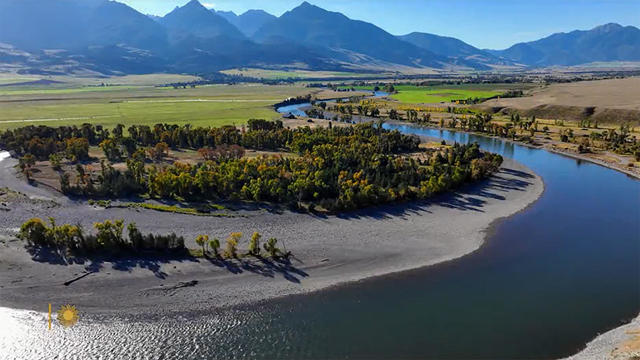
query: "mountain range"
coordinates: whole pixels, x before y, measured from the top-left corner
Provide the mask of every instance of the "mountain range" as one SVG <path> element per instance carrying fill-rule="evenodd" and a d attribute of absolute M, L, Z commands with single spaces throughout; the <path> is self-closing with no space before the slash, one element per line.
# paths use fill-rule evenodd
<path fill-rule="evenodd" d="M 125 4 L 106 0 L 0 0 L 0 69 L 21 69 L 25 72 L 60 73 L 92 72 L 106 74 L 165 72 L 207 73 L 234 67 L 291 68 L 322 70 L 371 71 L 414 69 L 485 70 L 504 66 L 525 68 L 529 67 L 568 66 L 600 61 L 640 61 L 640 31 L 637 27 L 608 24 L 589 30 L 555 34 L 540 40 L 517 44 L 505 50 L 481 50 L 455 38 L 416 32 L 401 36 L 395 36 L 370 23 L 351 19 L 341 13 L 328 11 L 306 2 L 278 17 L 259 10 L 250 10 L 240 15 L 230 12 L 210 10 L 197 1 L 193 0 L 162 17 L 144 15 Z"/>
<path fill-rule="evenodd" d="M 262 10 L 251 9 L 240 15 L 236 15 L 234 12 L 228 11 L 218 11 L 212 10 L 232 24 L 238 28 L 245 36 L 250 37 L 254 35 L 262 26 L 269 22 L 276 20 L 277 17 Z"/>
<path fill-rule="evenodd" d="M 506 50 L 488 51 L 494 55 L 510 59 L 522 64 L 535 67 L 556 65 L 563 66 L 578 65 L 593 62 L 624 61 L 640 61 L 640 29 L 632 26 L 623 26 L 613 23 L 599 26 L 587 31 L 576 30 L 568 33 L 557 33 L 536 41 L 515 44 Z"/>

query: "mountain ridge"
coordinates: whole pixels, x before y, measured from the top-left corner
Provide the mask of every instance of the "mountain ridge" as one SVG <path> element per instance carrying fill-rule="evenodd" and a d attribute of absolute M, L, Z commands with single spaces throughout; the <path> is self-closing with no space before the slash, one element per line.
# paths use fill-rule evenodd
<path fill-rule="evenodd" d="M 306 1 L 297 7 L 285 13 L 276 20 L 262 26 L 252 38 L 257 42 L 266 43 L 281 39 L 325 48 L 333 52 L 334 56 L 344 61 L 354 61 L 360 54 L 387 62 L 408 66 L 441 68 L 447 64 L 447 58 L 436 54 L 399 39 L 373 24 L 358 20 L 353 20 L 341 13 L 328 11 Z M 345 52 L 353 55 L 344 56 Z"/>
<path fill-rule="evenodd" d="M 534 41 L 519 43 L 503 50 L 481 50 L 455 38 L 416 32 L 396 37 L 374 24 L 352 19 L 341 13 L 329 11 L 311 4 L 307 1 L 277 17 L 260 10 L 250 10 L 240 15 L 230 12 L 209 10 L 196 0 L 177 7 L 163 17 L 144 15 L 125 4 L 106 0 L 0 0 L 0 44 L 0 61 L 9 67 L 24 66 L 39 72 L 37 67 L 87 69 L 92 72 L 113 73 L 134 73 L 154 71 L 194 72 L 215 71 L 231 67 L 296 68 L 318 70 L 354 70 L 383 71 L 403 69 L 485 70 L 504 65 L 523 67 L 570 66 L 593 62 L 622 61 L 640 61 L 640 29 L 609 22 L 590 29 L 559 33 Z"/>
<path fill-rule="evenodd" d="M 236 15 L 233 11 L 217 11 L 213 9 L 211 10 L 223 17 L 241 31 L 245 36 L 250 37 L 254 35 L 264 24 L 277 19 L 277 17 L 262 10 L 258 9 L 250 9 L 240 15 Z"/>
<path fill-rule="evenodd" d="M 625 26 L 615 23 L 607 23 L 588 30 L 578 30 L 556 33 L 534 41 L 517 43 L 504 50 L 488 50 L 491 54 L 504 57 L 520 63 L 535 67 L 556 65 L 563 66 L 570 66 L 602 61 L 608 62 L 613 61 L 640 61 L 640 29 L 631 25 Z"/>

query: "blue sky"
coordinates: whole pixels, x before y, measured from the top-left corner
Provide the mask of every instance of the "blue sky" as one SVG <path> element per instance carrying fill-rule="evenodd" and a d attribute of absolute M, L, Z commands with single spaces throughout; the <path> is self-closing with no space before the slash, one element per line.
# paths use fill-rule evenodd
<path fill-rule="evenodd" d="M 518 42 L 535 40 L 553 33 L 577 29 L 586 30 L 605 23 L 616 22 L 625 25 L 640 26 L 640 0 L 462 0 L 308 0 L 313 4 L 331 11 L 340 11 L 351 18 L 370 22 L 396 35 L 417 31 L 455 37 L 480 48 L 503 49 Z M 204 5 L 219 10 L 233 11 L 239 14 L 249 9 L 262 9 L 277 16 L 300 4 L 303 0 L 200 0 Z M 189 0 L 119 0 L 142 12 L 157 15 L 164 15 L 175 7 L 182 5 Z"/>

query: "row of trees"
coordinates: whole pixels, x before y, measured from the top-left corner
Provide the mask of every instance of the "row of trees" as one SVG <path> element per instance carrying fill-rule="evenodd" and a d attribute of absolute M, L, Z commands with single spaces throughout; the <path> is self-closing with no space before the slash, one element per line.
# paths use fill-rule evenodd
<path fill-rule="evenodd" d="M 38 218 L 33 218 L 22 224 L 18 237 L 31 246 L 56 248 L 59 253 L 72 255 L 110 252 L 117 253 L 148 251 L 161 251 L 180 255 L 185 249 L 184 238 L 175 234 L 164 235 L 142 234 L 138 229 L 135 223 L 131 223 L 127 226 L 128 238 L 123 235 L 124 227 L 124 220 L 109 220 L 94 223 L 95 234 L 88 234 L 81 225 L 73 225 L 67 224 L 57 225 L 54 218 L 50 217 L 49 224 Z"/>
<path fill-rule="evenodd" d="M 254 232 L 249 241 L 248 248 L 242 255 L 239 250 L 238 246 L 242 238 L 243 234 L 239 232 L 234 232 L 229 235 L 226 240 L 223 249 L 221 249 L 221 241 L 217 238 L 210 239 L 208 235 L 200 235 L 196 237 L 196 244 L 200 246 L 203 256 L 212 256 L 216 258 L 222 258 L 231 259 L 236 258 L 240 255 L 259 257 L 269 256 L 273 258 L 277 258 L 282 256 L 287 257 L 291 255 L 289 252 L 284 252 L 277 247 L 278 240 L 275 238 L 270 238 L 261 246 L 262 235 L 258 232 Z"/>
<path fill-rule="evenodd" d="M 113 254 L 136 253 L 144 251 L 167 252 L 176 255 L 183 255 L 185 251 L 184 238 L 174 234 L 164 235 L 142 234 L 134 223 L 129 223 L 126 228 L 127 237 L 124 233 L 124 220 L 109 220 L 94 223 L 95 234 L 87 234 L 81 225 L 73 225 L 67 224 L 57 225 L 54 218 L 50 217 L 49 224 L 38 218 L 33 218 L 22 224 L 18 237 L 24 241 L 30 246 L 55 248 L 59 253 L 66 255 L 92 254 L 97 253 L 104 254 L 108 252 Z M 259 257 L 268 256 L 274 258 L 291 256 L 289 252 L 284 252 L 277 247 L 277 238 L 270 238 L 261 246 L 262 235 L 255 231 L 249 241 L 248 248 L 245 252 L 241 252 L 238 247 L 243 235 L 239 232 L 234 232 L 229 235 L 222 250 L 220 240 L 216 238 L 210 240 L 208 235 L 198 235 L 195 240 L 196 244 L 201 247 L 203 256 L 211 255 L 217 258 L 233 259 L 242 255 Z"/>
<path fill-rule="evenodd" d="M 636 161 L 640 161 L 640 143 L 635 136 L 631 136 L 631 129 L 629 125 L 622 124 L 617 132 L 615 129 L 606 130 L 600 133 L 598 132 L 592 132 L 589 137 L 591 140 L 607 150 L 613 151 L 619 154 L 628 155 L 633 155 Z"/>

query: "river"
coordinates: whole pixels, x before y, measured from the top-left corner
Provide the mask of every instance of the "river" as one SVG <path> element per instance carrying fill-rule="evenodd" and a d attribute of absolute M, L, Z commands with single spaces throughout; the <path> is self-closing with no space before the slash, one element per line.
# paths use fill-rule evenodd
<path fill-rule="evenodd" d="M 640 182 L 616 171 L 586 162 L 488 137 L 404 125 L 384 124 L 389 129 L 465 143 L 478 142 L 483 149 L 517 160 L 539 174 L 545 182 L 545 192 L 539 200 L 527 209 L 496 224 L 491 230 L 486 244 L 479 250 L 460 259 L 432 267 L 360 282 L 307 295 L 293 296 L 245 307 L 184 315 L 176 318 L 125 318 L 105 316 L 97 321 L 80 323 L 72 329 L 54 329 L 52 335 L 40 326 L 27 326 L 41 322 L 45 314 L 29 313 L 18 315 L 0 310 L 0 317 L 12 330 L 2 336 L 10 348 L 21 350 L 17 357 L 40 356 L 62 352 L 78 355 L 91 354 L 120 357 L 209 358 L 416 358 L 467 359 L 557 358 L 575 353 L 598 334 L 618 326 L 636 316 L 640 307 Z"/>

